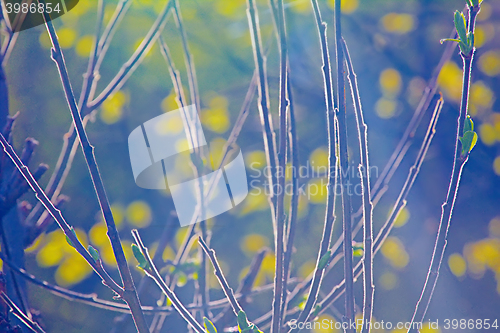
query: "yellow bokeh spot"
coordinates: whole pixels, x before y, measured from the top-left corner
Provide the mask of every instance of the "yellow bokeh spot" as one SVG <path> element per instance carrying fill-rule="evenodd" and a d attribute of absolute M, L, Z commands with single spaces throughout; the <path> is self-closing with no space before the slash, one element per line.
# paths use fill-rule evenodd
<path fill-rule="evenodd" d="M 459 254 L 457 253 L 453 253 L 455 254 L 451 254 L 448 258 L 448 265 L 451 271 L 455 276 L 460 277 L 464 276 L 467 267 L 466 262 L 463 257 Z"/>
<path fill-rule="evenodd" d="M 481 139 L 484 144 L 490 146 L 494 144 L 496 140 L 496 132 L 494 126 L 488 123 L 484 123 L 480 125 L 479 130 L 479 135 Z"/>
<path fill-rule="evenodd" d="M 175 236 L 176 246 L 179 247 L 182 245 L 187 235 L 188 228 L 179 228 Z"/>
<path fill-rule="evenodd" d="M 231 18 L 233 18 L 239 15 L 244 15 L 246 6 L 246 2 L 243 0 L 233 0 L 231 1 L 216 1 L 216 4 L 215 2 L 217 12 L 222 15 Z"/>
<path fill-rule="evenodd" d="M 397 108 L 397 104 L 396 101 L 387 99 L 385 98 L 381 98 L 376 102 L 375 109 L 376 112 L 379 117 L 384 119 L 388 119 L 394 116 L 396 112 Z"/>
<path fill-rule="evenodd" d="M 112 204 L 111 207 L 111 209 L 115 224 L 118 230 L 120 230 L 123 225 L 124 218 L 125 216 L 125 212 L 124 207 L 119 204 Z"/>
<path fill-rule="evenodd" d="M 175 148 L 177 152 L 182 152 L 189 151 L 190 149 L 190 145 L 188 140 L 184 138 L 181 138 L 175 142 Z"/>
<path fill-rule="evenodd" d="M 327 175 L 328 171 L 328 165 L 329 159 L 328 161 L 329 154 L 327 150 L 323 148 L 318 148 L 311 153 L 309 157 L 309 160 L 313 168 L 315 176 L 319 176 L 321 174 Z"/>
<path fill-rule="evenodd" d="M 82 37 L 77 41 L 77 43 L 75 49 L 77 55 L 85 58 L 89 56 L 92 50 L 92 49 L 94 42 L 94 37 L 90 35 L 86 35 Z"/>
<path fill-rule="evenodd" d="M 77 34 L 75 30 L 70 28 L 62 28 L 57 32 L 59 44 L 60 44 L 61 48 L 65 49 L 67 48 L 71 48 L 74 44 L 77 37 Z"/>
<path fill-rule="evenodd" d="M 497 216 L 490 221 L 489 226 L 489 233 L 491 237 L 495 237 L 500 238 L 500 216 Z"/>
<path fill-rule="evenodd" d="M 357 10 L 357 9 L 359 5 L 359 0 L 343 0 L 341 3 L 341 12 L 345 14 L 350 14 Z M 335 4 L 335 0 L 328 0 L 327 4 L 330 8 L 334 9 Z"/>
<path fill-rule="evenodd" d="M 172 90 L 170 94 L 162 100 L 161 105 L 163 112 L 167 112 L 181 108 L 177 100 L 177 98 L 174 90 Z M 182 124 L 180 124 L 181 128 L 182 130 Z"/>
<path fill-rule="evenodd" d="M 94 245 L 98 247 L 101 247 L 108 243 L 107 230 L 107 228 L 104 222 L 100 222 L 96 224 L 90 229 L 89 234 L 90 242 Z"/>
<path fill-rule="evenodd" d="M 180 117 L 173 117 L 169 119 L 163 118 L 155 124 L 155 129 L 158 134 L 164 135 L 168 134 L 170 135 L 180 133 L 183 129 L 184 124 L 182 118 Z"/>
<path fill-rule="evenodd" d="M 218 168 L 222 160 L 223 156 L 223 149 L 226 143 L 226 140 L 222 138 L 214 138 L 210 143 L 210 157 L 211 157 L 214 169 Z M 230 159 L 226 159 L 226 163 L 230 161 Z M 233 157 L 234 159 L 234 154 Z"/>
<path fill-rule="evenodd" d="M 75 254 L 70 256 L 64 260 L 62 264 L 58 268 L 55 274 L 55 278 L 58 285 L 66 287 L 79 283 L 92 273 L 92 269 L 85 259 L 75 252 Z"/>
<path fill-rule="evenodd" d="M 243 203 L 243 207 L 240 214 L 243 216 L 255 211 L 265 210 L 269 208 L 269 203 L 266 195 L 263 188 L 253 188 L 248 194 Z"/>
<path fill-rule="evenodd" d="M 391 272 L 384 272 L 379 278 L 379 282 L 382 288 L 386 290 L 391 290 L 395 288 L 398 284 L 398 279 L 397 275 Z"/>
<path fill-rule="evenodd" d="M 309 260 L 299 267 L 298 272 L 299 277 L 303 279 L 307 278 L 310 274 L 314 272 L 316 266 L 316 262 L 312 260 Z"/>
<path fill-rule="evenodd" d="M 394 222 L 394 226 L 396 227 L 400 227 L 406 224 L 410 217 L 410 213 L 408 209 L 406 207 L 402 209 L 397 216 Z"/>
<path fill-rule="evenodd" d="M 42 267 L 48 267 L 58 265 L 68 254 L 71 255 L 77 252 L 68 242 L 65 235 L 62 230 L 58 229 L 46 235 L 46 243 L 38 252 L 36 256 L 37 263 Z M 75 232 L 77 236 L 81 243 L 85 246 L 87 245 L 87 239 L 85 234 L 81 229 L 76 229 Z"/>
<path fill-rule="evenodd" d="M 381 20 L 381 23 L 384 29 L 389 32 L 399 34 L 404 34 L 409 32 L 415 29 L 416 21 L 415 17 L 411 14 L 407 14 L 389 13 L 384 16 Z"/>
<path fill-rule="evenodd" d="M 307 187 L 307 194 L 310 201 L 311 202 L 315 204 L 323 204 L 326 202 L 326 198 L 328 194 L 327 185 L 328 183 L 326 179 L 315 179 L 308 182 Z"/>
<path fill-rule="evenodd" d="M 464 253 L 467 260 L 467 264 L 473 274 L 477 277 L 481 277 L 484 273 L 487 267 L 494 272 L 500 271 L 500 239 L 496 238 L 487 238 L 471 244 L 467 244 L 464 249 Z"/>
<path fill-rule="evenodd" d="M 443 91 L 446 95 L 448 97 L 455 101 L 459 101 L 461 97 L 462 83 L 462 69 L 455 63 L 450 61 L 450 62 L 445 63 L 438 77 L 438 83 Z"/>
<path fill-rule="evenodd" d="M 134 226 L 140 228 L 146 227 L 150 224 L 152 219 L 152 215 L 151 210 L 149 206 L 146 202 L 137 200 L 133 202 L 127 207 L 126 212 L 127 220 Z"/>
<path fill-rule="evenodd" d="M 381 250 L 382 254 L 387 258 L 394 267 L 399 268 L 405 268 L 409 261 L 409 256 L 405 249 L 403 244 L 398 238 L 394 237 L 388 237 L 383 244 Z"/>
<path fill-rule="evenodd" d="M 209 108 L 201 111 L 201 120 L 202 124 L 212 131 L 218 133 L 223 133 L 227 131 L 230 127 L 230 123 L 228 109 L 229 102 L 224 96 L 218 95 L 213 96 L 208 103 Z"/>
<path fill-rule="evenodd" d="M 470 90 L 470 103 L 484 108 L 490 108 L 493 103 L 494 95 L 492 90 L 482 81 L 479 81 L 472 84 Z"/>
<path fill-rule="evenodd" d="M 49 242 L 37 253 L 36 258 L 38 265 L 42 267 L 49 267 L 57 265 L 63 260 L 64 254 L 59 244 L 55 242 Z"/>
<path fill-rule="evenodd" d="M 393 98 L 397 96 L 400 92 L 402 87 L 402 79 L 400 74 L 395 68 L 389 68 L 382 71 L 379 78 L 379 83 L 383 94 L 387 97 Z"/>
<path fill-rule="evenodd" d="M 479 69 L 485 74 L 489 76 L 496 76 L 500 74 L 500 50 L 491 50 L 484 53 L 479 59 Z"/>
<path fill-rule="evenodd" d="M 259 251 L 263 248 L 269 245 L 268 239 L 265 237 L 259 234 L 251 234 L 246 236 L 245 236 L 241 242 L 240 245 L 243 251 L 249 254 L 253 254 Z"/>
<path fill-rule="evenodd" d="M 497 156 L 494 161 L 493 164 L 493 169 L 496 175 L 500 176 L 500 156 Z"/>
<path fill-rule="evenodd" d="M 264 168 L 266 165 L 266 155 L 264 151 L 253 151 L 251 152 L 246 154 L 245 157 L 245 163 L 247 167 L 252 169 L 253 170 Z"/>
<path fill-rule="evenodd" d="M 116 262 L 113 250 L 111 245 L 110 242 L 107 242 L 100 247 L 99 246 L 99 251 L 100 257 L 104 264 L 108 265 L 113 267 L 116 266 Z"/>
<path fill-rule="evenodd" d="M 262 262 L 261 266 L 261 270 L 266 276 L 270 276 L 274 277 L 276 260 L 275 257 L 274 253 L 267 253 Z"/>
<path fill-rule="evenodd" d="M 123 107 L 128 101 L 128 95 L 122 91 L 118 91 L 110 96 L 103 102 L 102 106 L 102 110 L 100 115 L 103 122 L 107 124 L 111 124 L 115 123 L 121 119 L 123 111 Z"/>
<path fill-rule="evenodd" d="M 477 25 L 475 31 L 475 36 L 474 41 L 476 49 L 481 47 L 489 41 L 493 39 L 495 35 L 495 29 L 493 25 L 491 24 L 483 24 L 481 25 Z"/>
<path fill-rule="evenodd" d="M 169 260 L 174 260 L 175 258 L 175 253 L 171 247 L 169 246 L 167 246 L 163 252 L 162 257 L 162 258 L 164 261 Z"/>
<path fill-rule="evenodd" d="M 210 130 L 216 133 L 224 133 L 229 129 L 230 125 L 229 117 L 227 109 L 223 108 L 213 108 L 209 109 L 202 110 L 201 116 L 201 120 L 202 124 Z"/>

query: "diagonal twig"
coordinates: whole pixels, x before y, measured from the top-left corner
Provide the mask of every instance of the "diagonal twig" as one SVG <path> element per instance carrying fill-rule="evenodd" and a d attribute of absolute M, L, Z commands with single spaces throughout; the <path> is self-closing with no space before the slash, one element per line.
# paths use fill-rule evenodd
<path fill-rule="evenodd" d="M 117 262 L 118 268 L 124 286 L 123 297 L 131 309 L 134 321 L 139 332 L 148 332 L 147 326 L 144 317 L 128 265 L 124 253 L 118 232 L 116 228 L 109 201 L 103 184 L 94 153 L 94 148 L 90 143 L 84 128 L 82 118 L 77 106 L 66 67 L 64 57 L 60 47 L 56 32 L 49 15 L 44 13 L 45 24 L 53 46 L 51 52 L 52 58 L 56 64 L 60 75 L 63 87 L 73 120 L 84 155 L 96 193 L 103 216 L 107 226 L 109 239 Z"/>

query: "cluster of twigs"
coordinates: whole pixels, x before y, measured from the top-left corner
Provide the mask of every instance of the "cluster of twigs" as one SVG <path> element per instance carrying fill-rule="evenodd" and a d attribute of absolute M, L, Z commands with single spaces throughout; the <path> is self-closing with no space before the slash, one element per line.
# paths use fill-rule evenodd
<path fill-rule="evenodd" d="M 95 157 L 85 129 L 90 114 L 99 108 L 105 100 L 122 87 L 141 62 L 146 52 L 158 41 L 172 80 L 178 103 L 182 107 L 192 104 L 201 109 L 194 63 L 191 55 L 178 0 L 167 0 L 163 9 L 138 48 L 100 94 L 96 93 L 99 70 L 114 34 L 131 5 L 131 0 L 121 0 L 108 24 L 103 29 L 104 1 L 99 0 L 95 38 L 78 103 L 75 97 L 55 28 L 46 13 L 45 23 L 52 45 L 51 55 L 57 67 L 73 122 L 65 138 L 58 162 L 46 190 L 42 189 L 37 181 L 48 168 L 42 164 L 32 173 L 27 166 L 37 141 L 28 138 L 23 154 L 19 157 L 9 142 L 10 133 L 15 117 L 8 119 L 0 136 L 0 143 L 13 165 L 1 160 L 2 181 L 8 180 L 0 197 L 0 213 L 2 217 L 15 206 L 18 198 L 31 187 L 40 203 L 29 212 L 24 222 L 23 246 L 28 246 L 55 221 L 64 232 L 70 243 L 125 305 L 100 299 L 94 294 L 80 294 L 42 281 L 29 274 L 10 255 L 6 232 L 2 231 L 2 250 L 0 257 L 9 268 L 14 283 L 26 280 L 47 289 L 57 295 L 116 312 L 131 313 L 138 332 L 159 332 L 169 314 L 177 312 L 195 332 L 212 332 L 237 325 L 240 332 L 262 332 L 257 326 L 275 333 L 287 331 L 290 320 L 305 322 L 332 308 L 333 303 L 345 292 L 345 313 L 339 320 L 349 323 L 355 319 L 354 280 L 363 275 L 363 323 L 371 323 L 374 297 L 373 259 L 391 230 L 417 177 L 433 137 L 443 103 L 443 98 L 435 98 L 438 72 L 455 50 L 455 44 L 448 45 L 401 140 L 376 183 L 371 185 L 368 135 L 355 73 L 346 42 L 342 37 L 340 1 L 335 1 L 335 77 L 329 52 L 327 28 L 317 0 L 311 0 L 321 53 L 325 103 L 325 117 L 329 148 L 328 189 L 323 232 L 313 273 L 298 284 L 291 276 L 291 264 L 298 209 L 298 174 L 292 174 L 293 193 L 288 214 L 285 203 L 285 167 L 290 162 L 296 171 L 299 165 L 298 146 L 293 100 L 293 68 L 289 67 L 285 13 L 283 0 L 270 0 L 279 52 L 279 89 L 278 136 L 276 140 L 270 109 L 265 50 L 262 45 L 258 10 L 255 0 L 247 0 L 247 14 L 255 64 L 255 71 L 242 107 L 224 150 L 220 166 L 226 162 L 248 115 L 254 95 L 258 92 L 258 106 L 269 173 L 269 200 L 274 234 L 275 276 L 273 285 L 257 288 L 253 285 L 267 249 L 258 253 L 236 292 L 230 287 L 218 262 L 215 251 L 209 245 L 210 233 L 205 223 L 190 226 L 169 272 L 163 277 L 159 269 L 167 264 L 162 261 L 161 255 L 177 229 L 174 216 L 167 223 L 155 256 L 151 258 L 137 231 L 133 231 L 135 256 L 146 275 L 156 283 L 163 293 L 162 306 L 142 306 L 139 299 L 145 282 L 145 277 L 136 288 L 127 263 Z M 99 254 L 92 246 L 85 248 L 58 208 L 63 200 L 61 190 L 79 145 L 82 149 L 102 212 L 121 278 L 120 283 L 112 279 L 102 264 Z M 464 150 L 467 131 L 474 131 L 467 117 L 468 94 L 474 47 L 465 52 L 461 44 L 464 72 L 461 112 L 457 122 L 456 151 L 448 193 L 443 209 L 434 252 L 426 282 L 412 320 L 423 321 L 438 275 L 462 170 L 468 158 L 471 146 Z M 373 229 L 373 210 L 385 192 L 387 185 L 414 140 L 414 134 L 434 100 L 436 104 L 418 153 L 389 217 L 376 235 Z M 344 189 L 350 181 L 348 173 L 338 172 L 348 167 L 348 135 L 358 139 L 362 195 L 362 206 L 355 212 L 349 193 L 343 189 L 341 197 L 342 236 L 333 243 L 332 233 L 336 218 L 336 185 Z M 192 304 L 184 305 L 176 295 L 177 267 L 186 264 L 190 248 L 196 241 L 200 246 L 201 265 L 199 269 L 197 287 Z M 160 36 L 171 12 L 174 16 L 181 40 L 189 84 L 189 100 L 184 92 L 179 73 L 174 64 L 168 46 Z M 2 288 L 0 303 L 5 309 L 10 309 L 31 331 L 44 332 L 32 317 L 20 286 L 15 287 L 21 306 L 17 306 Z M 274 291 L 272 305 L 267 313 L 252 321 L 248 320 L 245 309 L 248 297 L 270 289 Z M 324 278 L 341 259 L 344 264 L 344 279 L 320 298 Z M 209 261 L 226 297 L 220 300 L 210 301 L 207 281 Z M 2 66 L 6 62 L 17 35 L 8 29 L 2 48 Z M 346 89 L 351 93 L 356 122 L 355 130 L 347 127 Z M 356 262 L 353 256 L 353 241 L 362 226 L 363 230 L 363 257 Z M 481 5 L 473 0 L 469 5 L 468 36 L 474 33 L 475 18 Z M 8 114 L 7 87 L 4 79 L 0 82 L 1 116 Z M 201 173 L 205 167 L 202 150 L 191 155 L 195 172 Z M 205 185 L 200 184 L 200 200 L 204 201 Z M 115 331 L 126 321 L 123 316 L 116 324 Z M 149 325 L 145 314 L 155 314 Z M 298 307 L 299 300 L 305 295 L 304 307 Z M 363 325 L 362 332 L 370 332 L 369 325 Z M 213 187 L 212 182 L 208 187 L 208 196 Z M 1 312 L 0 319 L 5 318 L 5 311 Z M 299 326 L 289 332 L 301 331 Z M 459 38 L 464 39 L 457 26 Z"/>

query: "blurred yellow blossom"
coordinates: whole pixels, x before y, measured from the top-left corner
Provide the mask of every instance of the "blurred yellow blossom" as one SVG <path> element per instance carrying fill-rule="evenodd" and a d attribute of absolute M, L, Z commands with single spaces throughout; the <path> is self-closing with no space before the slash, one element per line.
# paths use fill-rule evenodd
<path fill-rule="evenodd" d="M 405 268 L 409 261 L 409 256 L 404 247 L 403 243 L 396 237 L 388 237 L 383 244 L 381 250 L 382 254 L 387 258 L 394 267 L 399 268 Z"/>
<path fill-rule="evenodd" d="M 496 76 L 500 74 L 500 50 L 489 50 L 480 56 L 478 63 L 480 70 L 485 74 L 489 76 Z"/>
<path fill-rule="evenodd" d="M 389 32 L 399 34 L 404 34 L 409 32 L 415 29 L 416 24 L 416 20 L 414 16 L 410 14 L 406 14 L 404 13 L 400 14 L 396 13 L 388 13 L 381 19 L 381 23 L 384 29 Z"/>
<path fill-rule="evenodd" d="M 126 211 L 127 220 L 135 227 L 142 228 L 147 226 L 151 223 L 152 217 L 151 209 L 147 203 L 143 201 L 138 200 L 129 204 Z"/>
<path fill-rule="evenodd" d="M 449 98 L 455 101 L 460 101 L 461 96 L 462 84 L 462 69 L 455 63 L 449 60 L 443 67 L 438 77 L 438 83 L 445 94 Z"/>
<path fill-rule="evenodd" d="M 467 268 L 466 262 L 463 257 L 459 254 L 457 253 L 453 253 L 455 254 L 451 254 L 448 258 L 448 265 L 451 271 L 455 276 L 460 277 L 464 276 L 466 272 L 466 268 Z"/>
<path fill-rule="evenodd" d="M 396 97 L 400 93 L 402 86 L 402 79 L 400 73 L 396 69 L 392 68 L 387 68 L 381 72 L 379 79 L 379 83 L 383 94 L 387 97 L 392 98 Z"/>
<path fill-rule="evenodd" d="M 80 38 L 79 38 L 76 44 L 75 50 L 77 55 L 84 58 L 89 57 L 91 50 L 92 52 L 92 47 L 94 43 L 94 37 L 91 35 L 86 35 Z"/>

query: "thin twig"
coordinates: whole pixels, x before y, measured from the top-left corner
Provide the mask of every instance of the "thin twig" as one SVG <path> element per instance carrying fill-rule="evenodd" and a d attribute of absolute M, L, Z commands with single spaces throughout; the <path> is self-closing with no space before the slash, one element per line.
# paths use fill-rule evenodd
<path fill-rule="evenodd" d="M 426 133 L 421 146 L 414 163 L 409 170 L 407 178 L 393 207 L 390 215 L 377 235 L 374 242 L 374 255 L 379 252 L 385 240 L 389 234 L 400 211 L 406 206 L 407 198 L 420 171 L 421 166 L 427 154 L 428 149 L 436 132 L 436 126 L 443 104 L 442 96 L 437 103 L 433 113 Z M 345 292 L 345 280 L 343 280 L 331 290 L 329 294 L 319 303 L 321 305 L 321 309 L 318 314 L 321 314 L 325 309 L 339 298 Z M 362 265 L 359 261 L 355 268 L 354 273 L 357 280 L 362 272 Z"/>
<path fill-rule="evenodd" d="M 199 245 L 202 247 L 206 254 L 209 258 L 214 268 L 214 272 L 230 304 L 235 315 L 237 316 L 240 311 L 243 311 L 234 294 L 233 289 L 229 285 L 221 269 L 216 257 L 214 249 L 210 249 L 203 239 L 199 236 L 198 241 Z"/>
<path fill-rule="evenodd" d="M 290 74 L 289 72 L 287 88 L 288 92 L 288 97 L 290 104 L 289 108 L 288 141 L 289 152 L 292 168 L 291 166 L 292 174 L 292 192 L 290 200 L 289 216 L 286 228 L 285 238 L 286 242 L 283 269 L 284 273 L 283 277 L 283 281 L 284 286 L 288 286 L 288 281 L 290 277 L 290 269 L 298 215 L 299 194 L 299 177 L 298 173 L 299 167 L 298 138 L 296 128 L 296 124 L 293 97 Z M 281 310 L 282 319 L 286 312 L 288 297 L 288 288 L 285 287 L 283 290 Z"/>
<path fill-rule="evenodd" d="M 0 298 L 7 304 L 14 315 L 30 329 L 34 332 L 39 333 L 45 333 L 45 332 L 37 323 L 33 321 L 23 312 L 17 307 L 15 303 L 11 301 L 7 295 L 2 291 L 0 294 Z"/>
<path fill-rule="evenodd" d="M 320 10 L 317 0 L 312 0 L 311 3 L 313 8 L 316 26 L 317 27 L 322 57 L 322 68 L 324 87 L 329 150 L 329 160 L 327 194 L 328 192 L 326 207 L 323 232 L 314 272 L 312 276 L 311 286 L 303 309 L 298 318 L 298 322 L 306 320 L 309 316 L 316 302 L 324 274 L 325 266 L 321 267 L 319 265 L 323 257 L 327 254 L 330 244 L 332 232 L 335 220 L 335 208 L 336 202 L 335 187 L 338 177 L 338 165 L 336 157 L 336 142 L 335 129 L 336 115 L 334 111 L 334 91 L 332 81 L 330 59 L 327 38 L 327 25 L 322 19 Z M 298 329 L 290 331 L 294 332 L 301 331 Z"/>
<path fill-rule="evenodd" d="M 56 64 L 59 72 L 66 97 L 68 103 L 78 136 L 97 196 L 102 213 L 108 229 L 108 236 L 117 262 L 118 268 L 124 286 L 123 297 L 131 309 L 135 324 L 139 332 L 148 332 L 148 330 L 136 291 L 116 227 L 109 203 L 94 154 L 94 148 L 90 143 L 84 128 L 81 116 L 77 106 L 66 67 L 65 62 L 54 27 L 48 14 L 44 13 L 44 17 L 46 25 L 53 47 L 51 51 L 52 58 Z"/>
<path fill-rule="evenodd" d="M 337 69 L 337 96 L 339 139 L 339 149 L 340 153 L 339 160 L 341 170 L 348 170 L 348 165 L 347 119 L 346 113 L 345 90 L 344 67 L 344 58 L 341 43 L 342 34 L 341 33 L 341 0 L 335 1 L 335 36 Z M 345 316 L 348 323 L 354 322 L 354 302 L 353 279 L 352 230 L 351 222 L 352 214 L 352 206 L 350 194 L 346 192 L 350 181 L 350 174 L 341 172 L 340 176 L 342 187 L 343 226 L 344 244 L 344 273 L 346 284 L 345 309 Z M 347 333 L 353 332 L 353 329 L 346 329 Z"/>
<path fill-rule="evenodd" d="M 442 211 L 433 252 L 425 283 L 418 301 L 412 318 L 411 323 L 418 321 L 423 322 L 426 313 L 432 298 L 437 281 L 447 243 L 447 237 L 459 188 L 462 173 L 463 169 L 469 158 L 469 151 L 463 156 L 460 141 L 462 130 L 467 117 L 472 65 L 475 52 L 475 48 L 473 46 L 469 54 L 460 53 L 463 61 L 463 77 L 462 96 L 459 116 L 457 119 L 457 128 L 455 138 L 455 152 L 450 180 L 446 198 L 442 206 Z M 475 24 L 477 15 L 480 10 L 480 4 L 469 7 L 468 32 L 473 35 L 475 30 Z M 410 324 L 409 332 L 417 332 Z"/>
<path fill-rule="evenodd" d="M 251 291 L 256 278 L 261 268 L 262 262 L 270 250 L 267 248 L 263 248 L 254 256 L 247 273 L 241 280 L 239 285 L 236 291 L 236 299 L 238 294 L 244 295 L 241 297 L 240 304 L 243 308 L 247 302 L 247 297 Z M 223 327 L 232 322 L 234 318 L 230 312 L 231 307 L 230 305 L 225 308 L 214 318 L 213 323 L 218 326 Z"/>
<path fill-rule="evenodd" d="M 371 323 L 373 308 L 374 289 L 373 272 L 373 223 L 372 219 L 373 215 L 373 204 L 371 200 L 371 188 L 370 181 L 371 177 L 369 160 L 368 141 L 368 128 L 365 122 L 359 93 L 357 80 L 347 46 L 343 37 L 341 41 L 346 60 L 348 72 L 348 75 L 356 119 L 360 151 L 360 161 L 359 169 L 362 192 L 363 220 L 364 220 L 364 249 L 362 261 L 363 265 L 364 298 L 363 301 L 362 333 L 369 333 L 369 326 L 364 323 Z"/>
<path fill-rule="evenodd" d="M 144 245 L 137 230 L 132 230 L 132 234 L 138 247 L 139 247 L 144 257 L 148 264 L 148 267 L 144 271 L 148 276 L 152 278 L 170 300 L 172 304 L 175 309 L 188 324 L 198 333 L 204 333 L 205 331 L 201 325 L 194 319 L 190 313 L 185 307 L 179 300 L 175 294 L 162 279 L 148 252 L 148 249 Z"/>
<path fill-rule="evenodd" d="M 287 96 L 288 58 L 288 52 L 286 36 L 285 18 L 283 4 L 283 0 L 276 0 L 277 8 L 277 28 L 279 39 L 280 71 L 279 102 L 279 137 L 278 164 L 276 172 L 277 182 L 276 212 L 275 249 L 275 287 L 272 307 L 273 313 L 272 320 L 271 333 L 279 333 L 281 330 L 281 309 L 282 303 L 284 275 L 283 267 L 284 251 L 284 229 L 286 216 L 284 210 L 285 182 L 285 176 L 287 145 L 287 110 L 289 103 Z"/>
<path fill-rule="evenodd" d="M 76 301 L 100 309 L 126 314 L 130 314 L 130 309 L 126 304 L 104 300 L 97 297 L 96 293 L 87 294 L 76 292 L 59 286 L 53 285 L 46 281 L 37 278 L 31 274 L 20 268 L 15 265 L 0 252 L 0 259 L 16 273 L 31 283 L 49 291 L 53 295 L 72 301 Z M 248 291 L 237 292 L 235 295 L 236 299 L 243 299 L 250 296 L 258 295 L 263 292 L 272 290 L 274 284 L 268 284 L 260 287 L 254 288 Z M 162 313 L 170 313 L 174 310 L 170 306 L 166 307 L 148 306 L 142 306 L 143 311 L 147 314 Z M 212 301 L 206 306 L 210 309 L 216 309 L 226 307 L 229 302 L 226 297 L 218 300 Z M 185 309 L 194 310 L 203 309 L 199 304 L 188 304 Z M 291 282 L 295 283 L 295 279 Z M 152 262 L 155 262 L 154 257 Z"/>
<path fill-rule="evenodd" d="M 247 13 L 255 65 L 255 67 L 258 72 L 258 80 L 259 84 L 258 89 L 259 94 L 258 103 L 260 118 L 262 127 L 264 146 L 267 163 L 270 169 L 268 180 L 270 201 L 273 220 L 273 226 L 276 230 L 274 199 L 274 187 L 277 182 L 276 166 L 277 162 L 275 137 L 271 115 L 269 109 L 269 93 L 267 79 L 266 62 L 266 58 L 262 50 L 262 45 L 258 13 L 255 0 L 247 0 Z"/>

